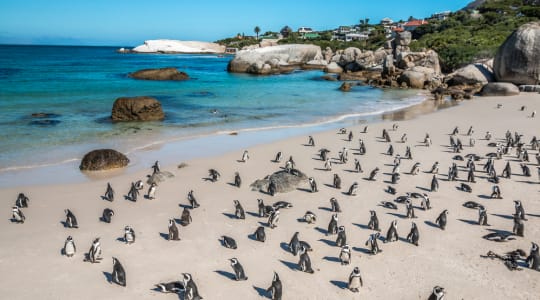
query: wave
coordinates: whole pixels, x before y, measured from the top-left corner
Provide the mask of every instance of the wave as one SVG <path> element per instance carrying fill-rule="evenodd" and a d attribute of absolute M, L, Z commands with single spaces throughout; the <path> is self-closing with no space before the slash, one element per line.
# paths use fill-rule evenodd
<path fill-rule="evenodd" d="M 0 167 L 0 173 L 3 172 L 16 171 L 32 169 L 56 166 L 78 161 L 82 158 L 70 158 L 57 162 L 53 162 L 40 164 L 24 165 L 14 166 L 4 167 Z"/>

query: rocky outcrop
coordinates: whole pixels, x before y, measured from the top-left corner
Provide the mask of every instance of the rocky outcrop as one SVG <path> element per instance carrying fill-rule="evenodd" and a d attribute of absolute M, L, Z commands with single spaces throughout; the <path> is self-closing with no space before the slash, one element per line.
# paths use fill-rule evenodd
<path fill-rule="evenodd" d="M 396 63 L 397 67 L 405 70 L 411 68 L 415 66 L 419 66 L 433 69 L 436 74 L 440 74 L 441 70 L 438 55 L 434 50 L 428 50 L 424 52 L 402 52 L 396 57 Z"/>
<path fill-rule="evenodd" d="M 189 79 L 188 74 L 184 73 L 173 67 L 166 68 L 150 69 L 145 69 L 134 72 L 127 75 L 132 78 L 144 80 L 176 81 L 181 81 Z"/>
<path fill-rule="evenodd" d="M 123 154 L 115 150 L 111 149 L 101 149 L 97 150 L 94 150 L 86 154 L 83 158 L 79 167 L 80 170 L 85 171 L 92 171 L 107 170 L 111 169 L 124 167 L 128 165 L 129 159 Z"/>
<path fill-rule="evenodd" d="M 491 70 L 487 64 L 476 63 L 474 64 L 470 64 L 464 67 L 459 69 L 452 73 L 446 76 L 445 81 L 449 86 L 475 86 L 479 85 L 482 86 L 494 81 L 494 76 Z"/>
<path fill-rule="evenodd" d="M 499 49 L 494 60 L 494 73 L 497 81 L 510 82 L 517 85 L 528 84 L 537 84 L 540 80 L 540 21 L 525 24 L 521 26 L 513 33 L 509 36 Z"/>
<path fill-rule="evenodd" d="M 412 88 L 421 89 L 425 87 L 433 87 L 429 85 L 437 85 L 435 81 L 438 81 L 439 79 L 434 69 L 426 67 L 415 66 L 410 69 L 403 72 L 399 78 L 398 82 L 403 85 L 404 84 L 408 87 Z"/>
<path fill-rule="evenodd" d="M 405 31 L 401 32 L 398 32 L 395 39 L 393 40 L 392 47 L 394 56 L 397 57 L 403 52 L 410 52 L 410 48 L 409 46 L 412 40 L 412 36 L 411 32 Z"/>
<path fill-rule="evenodd" d="M 334 73 L 338 74 L 343 72 L 342 66 L 341 68 L 336 62 L 331 62 L 325 67 L 324 71 L 328 73 Z"/>
<path fill-rule="evenodd" d="M 261 191 L 265 192 L 268 190 L 268 186 L 272 181 L 276 188 L 276 192 L 281 193 L 292 191 L 297 189 L 298 187 L 307 183 L 307 176 L 303 173 L 296 169 L 294 169 L 289 173 L 283 170 L 279 171 L 267 176 L 263 179 L 259 179 L 252 183 L 250 186 L 253 191 Z"/>
<path fill-rule="evenodd" d="M 382 70 L 382 66 L 386 56 L 392 52 L 383 48 L 378 49 L 375 51 L 363 51 L 358 48 L 350 47 L 341 52 L 338 52 L 333 56 L 331 61 L 337 63 L 345 71 L 356 72 L 365 70 L 369 70 L 378 69 Z"/>
<path fill-rule="evenodd" d="M 158 40 L 149 40 L 145 41 L 143 45 L 137 46 L 130 51 L 137 53 L 214 53 L 219 54 L 224 53 L 226 47 L 215 43 L 204 42 L 198 41 L 187 41 L 173 40 L 162 39 Z"/>
<path fill-rule="evenodd" d="M 164 119 L 164 113 L 160 102 L 156 98 L 143 96 L 141 97 L 122 97 L 115 100 L 113 107 L 111 117 L 113 121 L 159 121 Z"/>
<path fill-rule="evenodd" d="M 315 65 L 315 61 L 324 61 L 320 47 L 314 45 L 290 44 L 256 49 L 239 51 L 234 58 L 229 63 L 227 69 L 229 72 L 240 73 L 247 73 L 261 75 L 276 74 L 289 72 L 296 68 L 300 68 L 310 62 L 311 66 Z M 321 65 L 321 69 L 325 66 Z"/>
<path fill-rule="evenodd" d="M 482 97 L 483 96 L 508 96 L 517 95 L 520 93 L 519 88 L 515 85 L 511 83 L 503 82 L 492 82 L 484 86 L 481 92 Z"/>

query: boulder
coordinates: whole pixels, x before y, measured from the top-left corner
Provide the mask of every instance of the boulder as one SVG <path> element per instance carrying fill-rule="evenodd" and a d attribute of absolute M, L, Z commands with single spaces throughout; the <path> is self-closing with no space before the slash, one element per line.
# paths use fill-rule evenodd
<path fill-rule="evenodd" d="M 332 59 L 333 55 L 333 51 L 332 50 L 330 47 L 326 47 L 326 48 L 323 54 L 324 58 L 327 62 L 328 64 Z"/>
<path fill-rule="evenodd" d="M 294 169 L 289 173 L 283 170 L 276 172 L 271 175 L 267 176 L 263 179 L 255 180 L 250 186 L 253 191 L 261 191 L 266 192 L 270 183 L 273 182 L 276 188 L 276 192 L 280 193 L 289 192 L 297 189 L 299 186 L 307 184 L 307 176 L 299 170 Z"/>
<path fill-rule="evenodd" d="M 346 48 L 340 56 L 338 63 L 339 65 L 344 66 L 348 65 L 348 64 L 356 62 L 358 58 L 362 55 L 362 51 L 358 48 L 352 47 L 348 47 L 350 48 Z"/>
<path fill-rule="evenodd" d="M 512 83 L 502 82 L 492 82 L 484 86 L 481 92 L 482 97 L 483 96 L 507 96 L 518 95 L 520 92 L 518 87 Z"/>
<path fill-rule="evenodd" d="M 441 70 L 438 55 L 434 50 L 429 50 L 424 52 L 403 52 L 398 55 L 396 60 L 397 62 L 397 67 L 404 69 L 409 69 L 415 66 L 418 66 L 430 68 L 434 70 L 436 74 L 440 74 Z"/>
<path fill-rule="evenodd" d="M 123 97 L 116 99 L 113 105 L 111 117 L 113 121 L 159 121 L 164 119 L 164 113 L 160 102 L 156 99 L 152 97 L 143 96 L 141 97 Z"/>
<path fill-rule="evenodd" d="M 325 67 L 324 71 L 328 73 L 334 73 L 338 74 L 343 72 L 343 69 L 335 62 L 331 62 Z"/>
<path fill-rule="evenodd" d="M 540 20 L 522 25 L 506 39 L 499 49 L 494 59 L 494 72 L 496 80 L 502 82 L 510 82 L 519 85 L 527 84 L 531 85 L 538 84 L 540 80 Z"/>
<path fill-rule="evenodd" d="M 115 150 L 111 149 L 97 149 L 99 150 L 94 150 L 86 154 L 83 158 L 79 167 L 83 171 L 92 171 L 107 170 L 111 169 L 124 167 L 128 165 L 129 159 L 123 154 Z"/>
<path fill-rule="evenodd" d="M 398 32 L 395 39 L 395 45 L 398 46 L 409 46 L 412 40 L 412 33 L 408 31 L 401 31 L 403 32 Z"/>
<path fill-rule="evenodd" d="M 220 45 L 216 43 L 203 42 L 199 41 L 187 41 L 175 40 L 162 39 L 158 40 L 149 40 L 145 41 L 143 45 L 137 46 L 130 51 L 137 53 L 225 53 L 225 46 Z"/>
<path fill-rule="evenodd" d="M 404 83 L 407 87 L 419 89 L 423 88 L 425 84 L 426 80 L 426 75 L 422 72 L 410 70 L 406 70 L 400 76 L 398 81 L 402 84 Z"/>
<path fill-rule="evenodd" d="M 340 87 L 339 89 L 344 92 L 347 92 L 351 90 L 352 86 L 352 84 L 348 82 L 344 82 Z"/>
<path fill-rule="evenodd" d="M 144 80 L 169 80 L 180 81 L 189 79 L 189 77 L 186 73 L 182 72 L 177 69 L 173 67 L 166 67 L 168 68 L 149 69 L 145 69 L 134 72 L 127 75 L 132 78 Z"/>
<path fill-rule="evenodd" d="M 490 82 L 494 82 L 494 77 L 488 66 L 484 64 L 477 63 L 473 64 L 470 64 L 462 68 L 461 68 L 450 74 L 445 78 L 445 82 L 450 86 L 473 86 L 478 85 L 482 86 Z"/>
<path fill-rule="evenodd" d="M 247 73 L 260 75 L 273 74 L 277 74 L 291 71 L 291 69 L 300 68 L 308 62 L 313 61 L 322 61 L 323 57 L 319 46 L 303 44 L 290 44 L 247 50 L 240 50 L 228 64 L 227 69 L 229 72 L 240 73 Z"/>

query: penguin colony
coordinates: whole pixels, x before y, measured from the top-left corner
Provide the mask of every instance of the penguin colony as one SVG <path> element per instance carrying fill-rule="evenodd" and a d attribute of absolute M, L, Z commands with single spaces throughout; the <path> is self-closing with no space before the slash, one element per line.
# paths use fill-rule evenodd
<path fill-rule="evenodd" d="M 329 201 L 329 208 L 314 207 L 303 214 L 293 210 L 295 204 L 282 200 L 266 206 L 274 196 L 287 197 L 272 190 L 254 192 L 253 201 L 244 200 L 247 210 L 230 194 L 232 204 L 230 213 L 223 214 L 237 220 L 240 227 L 250 219 L 258 221 L 260 226 L 254 226 L 248 237 L 221 235 L 217 240 L 230 252 L 251 242 L 266 243 L 267 236 L 280 229 L 280 215 L 298 214 L 298 220 L 321 232 L 324 243 L 312 245 L 301 239 L 302 232 L 296 231 L 284 249 L 297 259 L 291 264 L 289 272 L 300 271 L 317 277 L 320 261 L 311 257 L 317 247 L 336 247 L 336 260 L 344 267 L 338 287 L 362 294 L 363 285 L 369 285 L 369 270 L 362 270 L 362 255 L 383 256 L 385 247 L 392 247 L 392 243 L 407 243 L 416 247 L 423 247 L 422 235 L 435 234 L 426 228 L 435 227 L 441 229 L 436 233 L 442 236 L 452 228 L 452 223 L 463 221 L 481 231 L 490 226 L 488 218 L 492 218 L 485 205 L 474 201 L 464 201 L 462 211 L 449 211 L 443 203 L 430 200 L 436 198 L 440 185 L 452 185 L 463 193 L 463 199 L 471 199 L 477 180 L 486 180 L 493 184 L 493 191 L 478 191 L 502 205 L 513 203 L 508 212 L 512 217 L 513 227 L 488 229 L 483 238 L 490 241 L 503 242 L 527 238 L 527 214 L 525 208 L 529 199 L 512 199 L 510 194 L 503 199 L 499 182 L 513 179 L 511 166 L 520 166 L 523 177 L 531 177 L 530 167 L 540 163 L 540 155 L 536 154 L 537 162 L 529 162 L 529 152 L 538 152 L 539 146 L 535 136 L 529 143 L 519 132 L 506 132 L 505 137 L 495 138 L 491 131 L 476 143 L 486 142 L 487 146 L 495 148 L 495 152 L 484 155 L 471 154 L 450 156 L 448 174 L 439 174 L 439 166 L 445 166 L 443 161 L 436 161 L 426 169 L 418 162 L 413 162 L 414 146 L 436 148 L 440 140 L 426 133 L 423 141 L 404 147 L 405 155 L 396 154 L 402 148 L 392 144 L 391 135 L 397 136 L 398 125 L 394 125 L 372 141 L 389 143 L 388 151 L 379 155 L 380 165 L 364 176 L 360 161 L 370 155 L 367 150 L 370 142 L 367 137 L 360 139 L 359 150 L 352 147 L 354 134 L 343 127 L 337 134 L 346 136 L 351 148 L 344 147 L 333 158 L 329 149 L 307 150 L 321 166 L 314 170 L 333 171 L 333 181 L 319 186 L 339 191 Z M 366 228 L 365 241 L 348 239 L 346 233 L 357 228 L 340 222 L 340 215 L 350 213 L 342 209 L 338 202 L 360 197 L 361 189 L 370 186 L 370 181 L 382 181 L 389 183 L 387 190 L 388 197 L 363 215 L 359 212 L 357 223 Z M 75 241 L 74 236 L 85 227 L 77 221 L 76 212 L 66 208 L 64 226 L 68 232 L 61 254 L 72 260 L 81 255 L 84 262 L 105 264 L 103 247 L 98 232 L 92 241 Z M 189 225 L 200 221 L 199 206 L 211 205 L 207 199 L 197 200 L 195 191 L 191 190 L 181 202 L 182 212 L 163 220 L 167 233 L 162 235 L 169 244 L 182 243 L 182 231 L 190 229 Z M 490 251 L 485 255 L 479 252 L 479 257 L 502 260 L 509 270 L 529 269 L 540 272 L 540 256 L 538 244 L 531 240 L 529 252 L 519 249 L 500 255 Z M 154 284 L 156 292 L 181 294 L 187 300 L 203 299 L 196 283 L 197 273 L 178 273 L 179 280 Z M 279 273 L 268 274 L 267 286 L 258 293 L 271 299 L 295 299 L 295 295 L 287 294 L 287 286 L 295 283 L 282 282 Z M 111 271 L 107 281 L 129 289 L 129 264 L 120 257 L 112 257 Z M 242 264 L 242 257 L 231 256 L 229 263 L 233 273 L 219 271 L 234 281 L 249 281 L 248 273 L 257 271 L 257 265 Z M 475 135 L 473 128 L 460 135 L 459 126 L 450 131 L 450 144 L 440 146 L 452 155 L 474 150 L 476 142 L 464 147 L 459 138 Z M 32 209 L 30 198 L 21 192 L 16 199 L 11 214 L 14 226 L 25 226 L 27 218 L 23 212 Z M 120 224 L 124 230 L 121 241 L 128 245 L 136 244 L 136 239 L 143 239 L 144 228 L 135 228 L 127 224 Z M 136 202 L 141 200 L 138 196 L 145 186 L 141 179 L 126 187 L 125 200 Z M 400 186 L 399 175 L 423 177 L 426 187 L 419 190 L 414 187 Z M 430 291 L 421 291 L 425 299 L 444 299 L 446 292 L 459 296 L 459 291 L 448 291 L 437 285 Z M 288 172 L 293 174 L 297 166 L 291 156 L 285 164 L 280 163 L 284 152 L 279 151 L 272 161 Z M 359 174 L 355 182 L 346 182 L 343 190 L 339 169 L 335 166 L 344 166 L 345 170 Z M 99 220 L 109 226 L 115 226 L 115 212 L 106 206 Z M 112 184 L 108 182 L 101 199 L 111 202 L 119 200 Z M 159 201 L 159 184 L 151 182 L 145 200 Z M 204 184 L 221 184 L 219 170 L 210 169 Z M 306 181 L 307 191 L 317 197 L 318 189 L 314 172 Z M 427 220 L 422 217 L 423 212 L 431 209 L 441 212 L 435 220 Z M 378 214 L 390 214 L 396 217 L 388 224 L 379 224 Z M 234 178 L 232 185 L 243 190 L 239 171 L 232 171 Z M 404 160 L 411 161 L 409 173 L 400 173 L 400 167 Z M 249 165 L 249 155 L 246 149 L 238 162 Z M 78 254 L 76 244 L 90 247 L 86 253 Z M 151 167 L 153 175 L 161 172 L 158 161 Z M 315 147 L 315 139 L 309 135 L 307 147 Z M 352 163 L 348 163 L 349 152 L 358 156 Z M 403 132 L 400 143 L 408 143 L 407 134 Z M 368 133 L 366 128 L 359 135 Z M 473 210 L 478 211 L 475 219 Z M 355 252 L 366 253 L 359 256 Z"/>

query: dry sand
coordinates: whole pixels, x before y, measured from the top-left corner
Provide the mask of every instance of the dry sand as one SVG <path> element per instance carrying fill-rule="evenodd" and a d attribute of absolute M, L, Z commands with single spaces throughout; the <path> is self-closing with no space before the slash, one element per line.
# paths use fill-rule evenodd
<path fill-rule="evenodd" d="M 484 134 L 490 130 L 495 140 L 503 140 L 506 130 L 522 133 L 527 144 L 536 133 L 540 119 L 529 117 L 533 110 L 540 111 L 540 94 L 524 94 L 513 97 L 476 98 L 460 105 L 405 121 L 395 122 L 400 127 L 395 131 L 391 130 L 393 122 L 370 123 L 368 133 L 360 133 L 364 125 L 351 128 L 355 137 L 351 143 L 334 131 L 314 134 L 316 147 L 305 146 L 307 135 L 249 148 L 250 160 L 238 163 L 242 151 L 188 161 L 187 167 L 178 170 L 174 164 L 161 168 L 176 175 L 158 186 L 155 200 L 140 199 L 136 203 L 122 199 L 133 180 L 144 179 L 151 170 L 78 184 L 35 186 L 0 189 L 4 214 L 0 232 L 0 287 L 3 299 L 179 299 L 174 293 L 166 295 L 152 290 L 155 283 L 180 279 L 182 271 L 192 273 L 204 299 L 257 299 L 266 297 L 262 290 L 269 287 L 275 270 L 282 278 L 284 299 L 427 299 L 436 284 L 447 290 L 446 299 L 538 299 L 540 273 L 529 269 L 510 271 L 499 261 L 479 257 L 491 250 L 500 254 L 519 248 L 529 252 L 532 241 L 540 242 L 540 204 L 538 200 L 539 183 L 534 150 L 529 150 L 532 177 L 522 177 L 515 151 L 494 163 L 499 175 L 507 160 L 511 162 L 513 173 L 512 179 L 501 179 L 502 200 L 486 199 L 493 185 L 481 170 L 485 160 L 477 163 L 477 183 L 472 184 L 472 194 L 455 189 L 467 176 L 461 167 L 460 181 L 448 182 L 445 175 L 454 155 L 448 146 L 450 133 L 456 125 L 461 129 L 458 137 L 466 144 L 461 156 L 472 152 L 482 156 L 495 150 L 487 146 Z M 399 203 L 397 212 L 377 205 L 381 201 L 391 201 L 396 197 L 385 192 L 393 158 L 384 154 L 389 145 L 380 138 L 383 127 L 389 131 L 396 154 L 403 155 L 407 144 L 412 148 L 413 160 L 402 160 L 400 181 L 396 186 L 399 196 L 409 192 L 422 192 L 429 187 L 432 175 L 427 172 L 435 161 L 440 161 L 440 191 L 429 193 L 433 209 L 426 211 L 419 209 L 419 200 L 414 198 L 417 220 L 405 219 L 405 206 Z M 300 170 L 317 180 L 319 193 L 311 193 L 301 189 L 273 196 L 250 190 L 249 183 L 281 169 L 291 154 Z M 374 256 L 367 253 L 364 244 L 372 231 L 366 227 L 371 209 L 377 210 L 383 238 L 392 220 L 397 220 L 400 237 L 407 236 L 412 220 L 418 224 L 421 238 L 418 247 L 403 240 L 389 244 L 378 243 L 384 252 Z M 334 243 L 336 236 L 324 236 L 331 217 L 329 198 L 337 197 L 343 211 L 339 216 L 339 225 L 345 225 L 348 241 L 353 248 L 352 265 L 342 266 L 337 259 L 340 250 Z M 267 242 L 261 243 L 248 238 L 260 224 L 266 225 L 266 219 L 257 217 L 257 197 L 269 204 L 281 200 L 293 202 L 294 208 L 281 210 L 281 219 L 276 229 L 266 228 Z M 504 244 L 482 239 L 492 229 L 512 231 L 513 200 L 521 200 L 528 215 L 525 224 L 525 236 Z M 193 223 L 186 227 L 179 226 L 181 241 L 175 242 L 165 240 L 168 218 L 179 218 L 189 190 L 193 190 L 201 206 L 192 211 Z M 283 248 L 297 230 L 301 239 L 309 242 L 315 250 L 310 254 L 315 273 L 309 274 L 296 270 L 297 258 Z M 330 157 L 335 158 L 343 147 L 349 148 L 349 163 L 334 164 L 332 172 L 322 170 L 324 163 L 318 159 L 317 150 L 323 147 L 331 150 Z M 10 223 L 11 207 L 20 191 L 30 198 L 30 207 L 23 210 L 28 220 L 23 224 Z M 107 283 L 107 274 L 112 271 L 112 256 L 121 261 L 127 273 L 127 288 Z M 104 260 L 97 265 L 82 261 L 94 237 L 101 237 Z M 488 209 L 490 227 L 476 225 L 478 211 L 463 207 L 462 203 L 470 200 L 479 202 Z M 356 265 L 361 269 L 364 285 L 357 295 L 344 288 L 349 275 Z M 237 282 L 227 277 L 232 271 L 228 259 L 237 256 L 250 280 Z M 73 236 L 78 253 L 70 259 L 60 254 L 67 235 Z M 119 240 L 126 225 L 134 227 L 138 238 L 135 244 L 127 245 Z M 71 209 L 78 218 L 79 229 L 63 228 L 65 208 Z M 449 209 L 448 224 L 445 231 L 429 225 L 445 209 Z M 240 201 L 246 211 L 246 220 L 238 220 L 227 215 L 234 214 L 234 199 Z M 238 250 L 225 249 L 218 240 L 221 235 L 236 238 Z M 116 199 L 112 203 L 101 199 L 108 180 L 116 191 Z M 111 225 L 99 221 L 102 210 L 108 207 L 116 212 Z M 216 183 L 203 180 L 210 168 L 218 169 L 223 177 Z M 308 209 L 319 217 L 315 225 L 298 222 Z M 343 194 L 355 180 L 359 183 L 358 196 L 350 196 Z M 472 124 L 476 147 L 468 147 L 469 137 L 463 135 Z M 355 155 L 360 137 L 367 146 L 367 155 Z M 331 187 L 334 172 L 342 177 L 342 190 Z M 376 166 L 382 169 L 375 182 L 364 180 Z M 241 175 L 243 184 L 240 189 L 230 185 L 237 170 Z M 354 157 L 360 160 L 365 173 L 352 173 Z M 421 162 L 421 172 L 415 176 L 407 174 L 415 162 Z M 427 132 L 434 143 L 430 148 L 420 145 Z M 279 164 L 271 162 L 278 151 L 283 151 L 284 160 Z M 409 143 L 397 142 L 406 131 Z M 457 161 L 463 167 L 467 161 Z"/>

